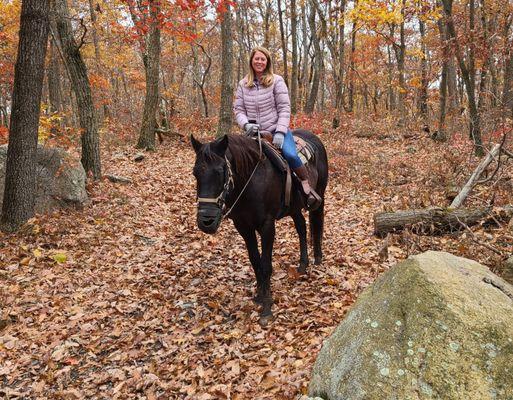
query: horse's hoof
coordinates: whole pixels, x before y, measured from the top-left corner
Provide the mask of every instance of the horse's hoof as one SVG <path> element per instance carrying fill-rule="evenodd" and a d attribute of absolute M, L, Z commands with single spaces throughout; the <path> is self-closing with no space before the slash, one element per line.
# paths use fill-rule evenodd
<path fill-rule="evenodd" d="M 259 323 L 262 327 L 266 327 L 272 320 L 273 318 L 273 314 L 271 313 L 266 315 L 261 315 L 259 319 Z"/>
<path fill-rule="evenodd" d="M 318 257 L 320 258 L 315 258 L 314 263 L 314 265 L 321 265 L 322 263 L 322 257 Z"/>
<path fill-rule="evenodd" d="M 302 276 L 307 275 L 306 268 L 306 266 L 299 266 L 297 271 L 299 275 L 301 275 Z"/>

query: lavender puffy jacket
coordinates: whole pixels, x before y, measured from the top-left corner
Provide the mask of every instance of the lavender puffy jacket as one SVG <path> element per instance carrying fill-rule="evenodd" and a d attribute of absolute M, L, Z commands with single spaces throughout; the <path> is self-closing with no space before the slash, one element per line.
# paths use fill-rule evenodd
<path fill-rule="evenodd" d="M 240 81 L 237 87 L 235 102 L 233 107 L 238 125 L 242 128 L 250 120 L 256 120 L 262 130 L 271 131 L 287 132 L 290 120 L 290 101 L 287 87 L 282 77 L 275 74 L 273 84 L 268 87 L 264 87 L 260 85 L 256 85 L 250 88 L 246 86 L 246 78 Z"/>

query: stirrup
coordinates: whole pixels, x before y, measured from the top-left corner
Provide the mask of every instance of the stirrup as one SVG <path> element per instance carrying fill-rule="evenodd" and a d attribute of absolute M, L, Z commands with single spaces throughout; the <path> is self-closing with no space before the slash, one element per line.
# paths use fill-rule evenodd
<path fill-rule="evenodd" d="M 322 202 L 322 198 L 311 188 L 310 187 L 310 191 L 306 196 L 306 207 L 305 205 L 306 210 L 310 211 L 314 211 L 319 208 Z"/>

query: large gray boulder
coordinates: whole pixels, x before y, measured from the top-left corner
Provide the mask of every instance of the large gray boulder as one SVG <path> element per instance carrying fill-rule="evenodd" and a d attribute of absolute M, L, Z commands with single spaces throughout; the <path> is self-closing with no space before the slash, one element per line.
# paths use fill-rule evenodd
<path fill-rule="evenodd" d="M 66 153 L 63 149 L 53 148 L 45 148 L 38 145 L 37 154 L 37 160 L 36 179 L 37 185 L 35 211 L 38 213 L 44 213 L 59 208 L 74 206 L 82 206 L 89 200 L 85 189 L 86 175 L 82 165 L 78 160 Z M 5 184 L 5 166 L 7 155 L 7 146 L 4 145 L 0 147 L 0 204 L 2 203 Z"/>
<path fill-rule="evenodd" d="M 309 396 L 318 396 L 325 400 L 452 399 L 513 399 L 513 287 L 478 263 L 443 252 L 427 252 L 408 259 L 389 270 L 362 293 L 343 321 L 323 346 L 315 363 L 309 388 Z"/>

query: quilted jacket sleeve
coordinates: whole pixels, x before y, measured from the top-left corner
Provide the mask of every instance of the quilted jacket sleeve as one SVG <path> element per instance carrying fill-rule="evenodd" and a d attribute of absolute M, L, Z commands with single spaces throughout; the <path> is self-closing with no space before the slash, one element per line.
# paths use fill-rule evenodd
<path fill-rule="evenodd" d="M 278 120 L 276 128 L 276 131 L 286 133 L 289 127 L 290 121 L 291 109 L 290 104 L 290 100 L 287 87 L 284 80 L 281 76 L 277 75 L 276 74 L 275 79 L 274 92 L 275 100 L 278 116 Z"/>
<path fill-rule="evenodd" d="M 249 122 L 248 121 L 247 113 L 244 102 L 243 89 L 242 85 L 243 83 L 241 80 L 237 86 L 236 94 L 233 109 L 236 119 L 237 123 L 241 129 L 244 129 L 244 125 Z"/>

